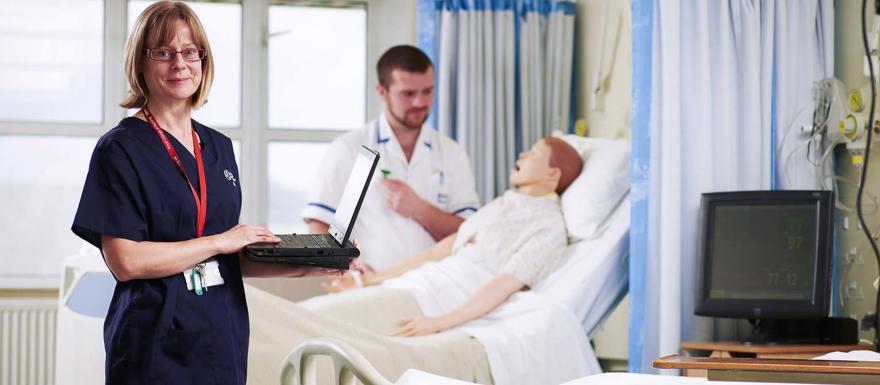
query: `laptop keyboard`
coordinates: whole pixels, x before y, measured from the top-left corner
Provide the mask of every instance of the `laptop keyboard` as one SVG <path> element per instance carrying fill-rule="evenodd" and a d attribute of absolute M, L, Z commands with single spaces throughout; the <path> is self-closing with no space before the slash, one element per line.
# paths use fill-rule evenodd
<path fill-rule="evenodd" d="M 278 235 L 281 241 L 277 246 L 280 247 L 292 248 L 313 247 L 328 248 L 335 247 L 335 239 L 332 245 L 329 240 L 330 240 L 332 236 L 328 234 L 324 235 L 302 234 L 285 234 L 283 235 Z"/>
<path fill-rule="evenodd" d="M 311 237 L 317 246 L 325 248 L 329 248 L 333 246 L 328 242 L 327 238 L 331 236 L 328 235 L 311 235 Z"/>

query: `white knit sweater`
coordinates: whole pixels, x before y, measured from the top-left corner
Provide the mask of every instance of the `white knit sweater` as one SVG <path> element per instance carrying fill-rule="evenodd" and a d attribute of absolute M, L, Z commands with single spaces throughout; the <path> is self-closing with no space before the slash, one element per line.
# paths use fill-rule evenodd
<path fill-rule="evenodd" d="M 495 274 L 508 273 L 531 287 L 537 283 L 555 269 L 567 245 L 565 224 L 561 209 L 559 196 L 555 194 L 535 197 L 510 190 L 486 205 L 462 223 L 459 229 L 451 257 L 465 258 L 482 265 Z"/>

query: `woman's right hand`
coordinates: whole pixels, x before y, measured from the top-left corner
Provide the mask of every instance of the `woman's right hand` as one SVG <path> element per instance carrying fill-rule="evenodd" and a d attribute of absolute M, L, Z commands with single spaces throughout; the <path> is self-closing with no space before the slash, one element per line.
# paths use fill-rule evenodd
<path fill-rule="evenodd" d="M 220 234 L 213 236 L 215 245 L 218 250 L 218 254 L 229 254 L 238 252 L 246 246 L 256 243 L 277 243 L 282 241 L 266 228 L 262 226 L 243 224 L 239 224 L 234 227 Z"/>

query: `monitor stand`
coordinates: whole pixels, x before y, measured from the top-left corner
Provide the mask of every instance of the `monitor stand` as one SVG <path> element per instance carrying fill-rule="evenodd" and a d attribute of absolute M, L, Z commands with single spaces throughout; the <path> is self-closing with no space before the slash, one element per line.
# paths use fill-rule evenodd
<path fill-rule="evenodd" d="M 753 328 L 751 336 L 742 341 L 746 344 L 819 344 L 852 345 L 858 344 L 858 324 L 856 320 L 840 317 L 828 317 L 824 318 L 798 319 L 748 319 Z"/>

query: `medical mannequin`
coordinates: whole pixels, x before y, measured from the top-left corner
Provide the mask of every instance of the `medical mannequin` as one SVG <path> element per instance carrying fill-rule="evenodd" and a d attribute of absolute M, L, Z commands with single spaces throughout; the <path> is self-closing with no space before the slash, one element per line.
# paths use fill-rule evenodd
<path fill-rule="evenodd" d="M 396 46 L 385 52 L 377 63 L 378 84 L 376 89 L 385 106 L 383 114 L 360 129 L 348 133 L 333 141 L 321 164 L 322 171 L 302 215 L 312 233 L 327 233 L 358 149 L 362 144 L 382 154 L 375 177 L 367 193 L 352 235 L 360 244 L 362 266 L 366 269 L 384 269 L 454 233 L 465 218 L 479 208 L 469 159 L 463 149 L 450 138 L 424 125 L 433 103 L 434 93 L 434 68 L 429 58 L 417 48 L 410 46 Z"/>
<path fill-rule="evenodd" d="M 458 233 L 454 233 L 421 253 L 411 257 L 388 269 L 363 275 L 360 283 L 368 286 L 381 284 L 390 279 L 401 276 L 429 262 L 441 261 L 451 255 L 477 262 L 496 276 L 483 284 L 466 301 L 445 314 L 433 317 L 421 315 L 403 320 L 402 326 L 392 334 L 402 336 L 415 336 L 435 333 L 446 330 L 487 314 L 509 298 L 513 294 L 535 284 L 554 269 L 567 244 L 565 226 L 558 197 L 579 174 L 583 166 L 581 158 L 571 146 L 558 138 L 546 137 L 520 156 L 510 177 L 511 183 L 517 187 L 488 204 L 465 222 Z M 332 287 L 339 291 L 355 288 L 360 285 L 350 276 L 335 278 Z"/>
<path fill-rule="evenodd" d="M 337 277 L 328 287 L 339 292 L 312 298 L 297 304 L 282 304 L 277 297 L 253 288 L 247 289 L 249 303 L 261 316 L 252 318 L 249 368 L 256 373 L 264 373 L 267 382 L 275 379 L 281 362 L 293 348 L 309 338 L 328 337 L 343 340 L 356 348 L 382 355 L 387 360 L 399 360 L 409 343 L 390 336 L 417 336 L 449 349 L 450 355 L 426 362 L 415 358 L 403 357 L 404 365 L 430 371 L 435 370 L 467 380 L 489 381 L 487 356 L 480 342 L 455 327 L 484 316 L 504 303 L 516 292 L 537 285 L 557 267 L 567 245 L 567 233 L 558 195 L 572 183 L 582 169 L 583 161 L 573 148 L 558 138 L 547 137 L 520 156 L 510 180 L 517 187 L 492 201 L 464 221 L 458 232 L 387 269 L 362 275 L 362 283 L 368 286 L 360 289 L 352 275 Z M 280 307 L 286 307 L 280 320 L 271 316 Z M 319 368 L 319 378 L 333 375 Z"/>

